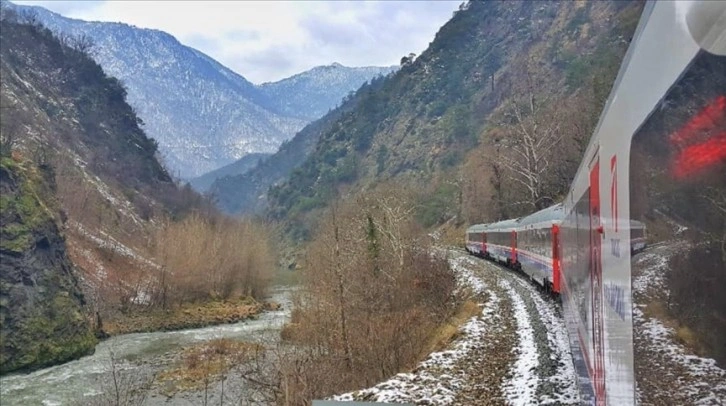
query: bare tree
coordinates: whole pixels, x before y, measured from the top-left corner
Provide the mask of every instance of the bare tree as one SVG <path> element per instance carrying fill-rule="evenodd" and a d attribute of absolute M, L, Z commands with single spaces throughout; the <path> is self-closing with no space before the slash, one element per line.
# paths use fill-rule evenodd
<path fill-rule="evenodd" d="M 81 34 L 71 38 L 70 45 L 73 49 L 88 55 L 91 56 L 95 50 L 95 42 L 92 37 L 86 34 Z"/>
<path fill-rule="evenodd" d="M 536 210 L 548 206 L 553 200 L 553 196 L 548 195 L 546 187 L 546 178 L 553 162 L 553 153 L 563 139 L 563 133 L 560 129 L 560 112 L 548 96 L 540 101 L 530 87 L 524 96 L 515 99 L 508 104 L 505 111 L 505 137 L 499 140 L 501 152 L 499 163 L 507 172 L 507 176 L 513 181 L 523 187 L 529 204 Z"/>
<path fill-rule="evenodd" d="M 338 285 L 338 296 L 340 311 L 340 316 L 341 332 L 344 345 L 346 364 L 349 370 L 353 370 L 353 359 L 352 352 L 348 335 L 348 329 L 346 319 L 346 304 L 345 300 L 346 294 L 345 289 L 344 278 L 341 269 L 340 237 L 339 228 L 336 215 L 336 208 L 334 203 L 332 211 L 332 218 L 334 233 L 334 270 Z"/>
<path fill-rule="evenodd" d="M 21 125 L 20 119 L 18 117 L 18 110 L 17 106 L 8 104 L 9 105 L 0 105 L 0 156 L 9 156 L 13 150 L 17 145 L 20 133 Z"/>

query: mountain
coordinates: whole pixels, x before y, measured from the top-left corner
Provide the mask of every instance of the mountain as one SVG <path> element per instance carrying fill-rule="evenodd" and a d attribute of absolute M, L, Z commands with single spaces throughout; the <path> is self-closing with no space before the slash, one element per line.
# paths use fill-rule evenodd
<path fill-rule="evenodd" d="M 127 89 L 129 101 L 145 124 L 144 129 L 149 136 L 157 140 L 166 165 L 171 173 L 184 179 L 193 178 L 231 163 L 249 153 L 271 153 L 312 119 L 317 118 L 338 104 L 346 94 L 380 72 L 387 72 L 389 68 L 368 68 L 320 67 L 283 81 L 257 86 L 201 52 L 180 43 L 172 36 L 162 31 L 140 28 L 121 23 L 89 22 L 67 18 L 40 7 L 18 6 L 3 0 L 3 6 L 21 13 L 33 14 L 38 21 L 70 43 L 82 38 L 92 50 L 91 54 L 107 74 L 119 78 Z M 310 96 L 288 92 L 311 91 Z M 325 86 L 327 80 L 333 85 Z"/>
<path fill-rule="evenodd" d="M 178 188 L 157 159 L 159 145 L 144 134 L 134 110 L 125 101 L 126 91 L 117 79 L 110 77 L 83 51 L 63 44 L 48 30 L 2 9 L 0 24 L 0 218 L 2 229 L 0 248 L 0 316 L 2 336 L 1 370 L 32 369 L 68 360 L 92 351 L 95 343 L 92 330 L 99 327 L 99 318 L 130 303 L 133 287 L 146 277 L 144 271 L 154 264 L 141 255 L 160 222 L 151 219 L 178 218 L 201 207 L 202 198 L 190 190 Z"/>
<path fill-rule="evenodd" d="M 281 142 L 289 138 L 306 123 L 302 120 L 281 115 L 260 106 L 259 102 L 265 98 L 254 85 L 201 52 L 181 44 L 172 36 L 162 31 L 139 28 L 119 23 L 89 22 L 66 18 L 39 7 L 19 7 L 8 3 L 8 7 L 14 8 L 20 13 L 34 13 L 41 23 L 62 37 L 90 39 L 93 44 L 92 55 L 108 74 L 121 79 L 128 92 L 128 100 L 145 124 L 145 132 L 158 141 L 165 161 L 171 172 L 183 178 L 194 177 L 232 162 L 246 154 L 254 152 L 274 152 Z"/>
<path fill-rule="evenodd" d="M 270 189 L 268 195 L 268 216 L 287 221 L 297 235 L 306 235 L 314 225 L 315 213 L 328 205 L 332 199 L 349 196 L 387 182 L 411 186 L 421 194 L 416 215 L 423 226 L 435 225 L 453 217 L 467 220 L 516 215 L 546 202 L 540 198 L 556 199 L 566 192 L 597 117 L 638 20 L 642 4 L 612 1 L 587 3 L 510 1 L 470 2 L 463 5 L 439 31 L 427 50 L 416 58 L 406 58 L 400 70 L 384 79 L 380 85 L 359 89 L 355 107 L 321 128 L 310 154 L 288 178 Z M 515 154 L 524 144 L 518 132 L 523 127 L 541 134 L 559 134 L 557 153 L 546 157 L 551 165 L 533 169 L 536 195 L 532 201 L 525 186 L 528 180 L 502 162 L 523 164 Z M 481 191 L 497 195 L 491 198 L 496 203 L 482 207 L 488 200 Z"/>
<path fill-rule="evenodd" d="M 315 147 L 321 133 L 329 129 L 341 116 L 355 107 L 358 98 L 354 96 L 345 98 L 340 106 L 329 113 L 322 118 L 311 123 L 295 135 L 292 140 L 283 143 L 276 153 L 261 161 L 253 168 L 244 173 L 219 178 L 209 187 L 209 192 L 214 198 L 218 207 L 225 212 L 232 214 L 262 213 L 265 209 L 267 204 L 267 192 L 270 187 L 285 180 L 292 172 L 302 164 Z M 372 79 L 371 84 L 364 85 L 363 88 L 379 84 L 383 81 L 383 77 Z"/>
<path fill-rule="evenodd" d="M 258 153 L 251 153 L 232 163 L 220 168 L 207 173 L 201 176 L 189 180 L 189 184 L 196 190 L 202 193 L 207 192 L 211 186 L 217 179 L 231 176 L 242 175 L 257 165 L 259 161 L 268 157 L 272 154 Z"/>
<path fill-rule="evenodd" d="M 346 67 L 338 63 L 325 66 L 319 66 L 312 69 L 282 80 L 270 83 L 264 83 L 258 87 L 271 100 L 268 106 L 274 110 L 289 116 L 311 121 L 322 117 L 331 109 L 337 106 L 349 92 L 355 91 L 364 83 L 378 76 L 385 76 L 398 69 L 398 66 L 382 67 Z"/>
<path fill-rule="evenodd" d="M 326 66 L 319 66 L 286 79 L 270 83 L 264 83 L 258 87 L 268 99 L 263 103 L 269 108 L 284 114 L 310 121 L 323 116 L 333 108 L 342 103 L 356 90 L 369 81 L 376 80 L 396 70 L 398 67 L 379 67 L 371 66 L 359 68 L 350 68 L 337 63 Z M 206 192 L 216 180 L 227 176 L 234 177 L 243 175 L 259 161 L 258 156 L 266 157 L 272 154 L 250 154 L 231 164 L 217 170 L 212 171 L 190 181 L 191 185 L 198 191 Z M 294 159 L 290 160 L 285 158 L 284 162 L 270 161 L 259 169 L 253 177 L 268 177 L 270 181 L 255 180 L 256 189 L 267 189 L 273 180 L 278 180 L 277 176 L 269 177 L 264 174 L 266 168 L 280 171 L 280 177 L 288 174 L 283 170 L 299 160 Z M 234 193 L 235 197 L 228 196 L 224 191 L 225 186 L 215 188 L 225 202 L 220 206 L 229 212 L 247 211 L 241 208 L 246 205 L 239 199 L 247 199 L 247 188 L 238 189 Z M 277 156 L 291 157 L 305 150 L 291 150 L 301 143 L 297 142 L 290 145 L 285 143 L 279 148 L 286 148 L 288 152 L 283 152 Z M 301 138 L 307 138 L 304 133 Z M 221 183 L 226 183 L 229 179 Z M 251 193 L 256 196 L 256 192 Z"/>

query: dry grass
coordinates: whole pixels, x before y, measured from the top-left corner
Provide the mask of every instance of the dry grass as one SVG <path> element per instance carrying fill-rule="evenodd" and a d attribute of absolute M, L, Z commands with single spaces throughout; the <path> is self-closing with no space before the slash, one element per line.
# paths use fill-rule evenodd
<path fill-rule="evenodd" d="M 154 308 L 117 315 L 104 322 L 104 330 L 109 336 L 134 332 L 165 331 L 200 327 L 217 324 L 233 323 L 247 319 L 261 312 L 267 306 L 248 297 L 241 297 L 236 299 L 222 300 L 210 300 L 203 302 L 183 304 L 169 309 Z"/>
<path fill-rule="evenodd" d="M 262 349 L 261 345 L 254 343 L 243 342 L 227 339 L 216 339 L 185 349 L 180 360 L 177 365 L 170 369 L 162 372 L 157 377 L 157 383 L 162 389 L 163 394 L 170 396 L 177 392 L 203 389 L 211 383 L 226 376 L 233 367 L 253 359 Z"/>
<path fill-rule="evenodd" d="M 166 308 L 175 304 L 200 300 L 207 298 L 229 298 L 239 294 L 259 298 L 264 296 L 266 286 L 272 278 L 274 267 L 274 257 L 267 228 L 260 224 L 250 221 L 241 221 L 225 218 L 207 218 L 194 214 L 180 222 L 170 222 L 156 234 L 154 248 L 155 260 L 161 267 L 156 277 L 158 283 L 152 294 L 154 303 Z"/>
<path fill-rule="evenodd" d="M 446 323 L 442 324 L 432 336 L 429 344 L 423 355 L 427 355 L 433 352 L 442 350 L 458 337 L 461 326 L 470 319 L 481 314 L 481 309 L 477 303 L 471 300 L 466 300 L 461 305 L 456 313 L 448 319 Z"/>

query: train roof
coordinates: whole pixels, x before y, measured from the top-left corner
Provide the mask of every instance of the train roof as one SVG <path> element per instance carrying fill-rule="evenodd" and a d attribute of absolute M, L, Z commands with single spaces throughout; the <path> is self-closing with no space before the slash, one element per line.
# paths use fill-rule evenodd
<path fill-rule="evenodd" d="M 555 205 L 554 205 L 519 219 L 518 224 L 520 226 L 524 226 L 546 222 L 559 223 L 565 218 L 565 212 L 562 204 L 560 203 Z"/>
<path fill-rule="evenodd" d="M 498 221 L 500 222 L 491 223 L 486 225 L 483 231 L 488 231 L 492 232 L 497 231 L 507 231 L 511 230 L 516 229 L 517 225 L 518 219 L 507 219 L 509 220 Z"/>
<path fill-rule="evenodd" d="M 466 232 L 468 233 L 472 233 L 483 232 L 485 228 L 488 225 L 484 224 L 476 224 L 469 227 Z"/>

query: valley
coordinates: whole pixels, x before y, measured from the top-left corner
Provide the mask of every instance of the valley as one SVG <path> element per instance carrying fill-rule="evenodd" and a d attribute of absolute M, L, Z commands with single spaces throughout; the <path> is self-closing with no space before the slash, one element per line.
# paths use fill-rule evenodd
<path fill-rule="evenodd" d="M 701 16 L 722 12 L 717 3 L 678 4 L 634 1 L 467 1 L 460 3 L 355 2 L 285 3 L 220 2 L 202 10 L 195 2 L 165 5 L 13 2 L 0 0 L 0 403 L 11 405 L 120 405 L 205 404 L 310 405 L 314 399 L 442 405 L 619 404 L 719 404 L 726 395 L 725 353 L 726 309 L 720 279 L 726 266 L 725 111 L 726 59 L 718 47 L 718 26 L 702 38 L 689 30 Z M 682 47 L 652 51 L 652 40 L 666 36 Z M 274 79 L 252 83 L 244 67 L 255 74 Z M 140 20 L 128 13 L 135 7 L 148 7 Z M 191 28 L 183 10 L 199 13 Z M 297 73 L 277 79 L 271 72 L 292 71 Z"/>

